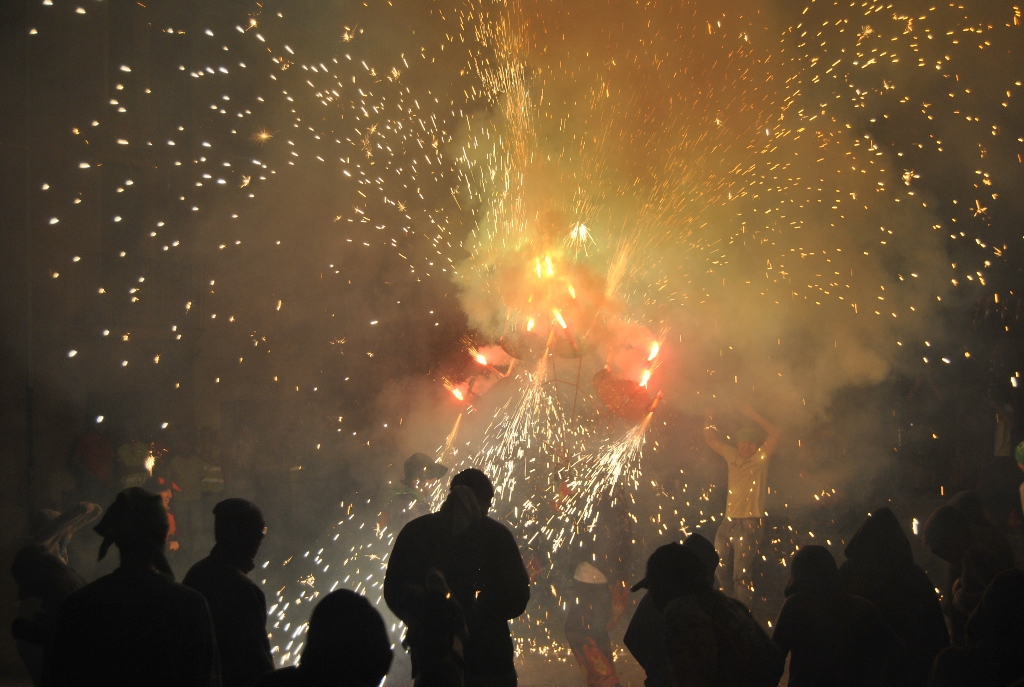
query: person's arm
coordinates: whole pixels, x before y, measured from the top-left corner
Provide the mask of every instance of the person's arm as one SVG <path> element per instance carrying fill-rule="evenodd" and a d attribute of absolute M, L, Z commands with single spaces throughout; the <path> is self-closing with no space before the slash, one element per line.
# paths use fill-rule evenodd
<path fill-rule="evenodd" d="M 623 638 L 623 643 L 640 665 L 649 672 L 649 665 L 652 660 L 659 652 L 662 633 L 661 618 L 648 591 L 640 601 L 631 619 Z"/>
<path fill-rule="evenodd" d="M 418 568 L 422 571 L 422 563 L 417 564 L 417 539 L 423 536 L 417 537 L 415 521 L 403 527 L 397 536 L 387 564 L 383 586 L 383 595 L 387 605 L 394 614 L 408 624 L 409 610 L 403 604 L 406 594 L 408 585 L 414 583 L 414 569 Z"/>
<path fill-rule="evenodd" d="M 484 617 L 499 617 L 503 620 L 511 620 L 522 614 L 525 610 L 530 597 L 529 577 L 513 534 L 499 522 L 495 528 L 493 559 L 488 566 L 491 570 L 490 578 L 486 582 L 477 602 L 477 611 Z"/>
<path fill-rule="evenodd" d="M 704 437 L 705 441 L 710 448 L 720 455 L 724 457 L 726 449 L 726 445 L 721 440 L 719 436 L 710 413 L 707 412 L 704 425 Z"/>
<path fill-rule="evenodd" d="M 793 626 L 794 622 L 792 605 L 788 599 L 780 612 L 774 628 L 771 640 L 781 652 L 783 659 L 792 651 Z"/>
<path fill-rule="evenodd" d="M 741 413 L 758 424 L 766 433 L 767 437 L 761 447 L 761 449 L 766 456 L 773 453 L 778 443 L 781 432 L 779 428 L 770 421 L 755 410 L 749 404 L 743 403 L 739 408 Z"/>

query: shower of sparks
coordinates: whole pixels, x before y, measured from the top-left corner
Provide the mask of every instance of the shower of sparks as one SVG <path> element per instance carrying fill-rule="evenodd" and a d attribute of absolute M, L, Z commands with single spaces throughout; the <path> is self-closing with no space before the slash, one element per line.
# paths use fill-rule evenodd
<path fill-rule="evenodd" d="M 780 29 L 719 3 L 687 1 L 668 9 L 613 0 L 601 13 L 563 1 L 463 0 L 432 9 L 416 49 L 383 56 L 369 22 L 333 22 L 331 47 L 288 43 L 287 3 L 263 2 L 259 12 L 205 31 L 199 49 L 161 71 L 167 82 L 152 83 L 126 63 L 103 115 L 77 113 L 71 135 L 83 188 L 97 185 L 106 147 L 131 153 L 187 176 L 192 192 L 153 205 L 146 221 L 110 216 L 123 230 L 113 251 L 131 281 L 122 289 L 88 286 L 104 317 L 118 306 L 168 312 L 145 268 L 187 251 L 210 252 L 211 272 L 304 241 L 309 236 L 282 226 L 274 241 L 250 242 L 244 224 L 258 225 L 259 213 L 245 210 L 271 185 L 300 169 L 337 179 L 335 206 L 322 208 L 333 237 L 356 263 L 363 247 L 385 250 L 411 284 L 454 279 L 474 298 L 471 323 L 490 343 L 524 332 L 540 339 L 539 359 L 507 366 L 473 348 L 471 371 L 441 381 L 459 418 L 438 455 L 452 470 L 475 464 L 490 474 L 497 487 L 496 512 L 543 562 L 552 593 L 515 626 L 517 646 L 549 656 L 558 646 L 538 621 L 563 605 L 551 556 L 599 516 L 600 496 L 650 489 L 654 529 L 660 537 L 708 519 L 709 493 L 671 492 L 642 470 L 644 445 L 657 442 L 659 426 L 651 412 L 629 430 L 596 399 L 588 377 L 625 348 L 640 351 L 620 375 L 645 389 L 659 383 L 674 341 L 646 331 L 682 321 L 715 356 L 725 346 L 712 334 L 742 300 L 757 321 L 746 324 L 780 348 L 729 378 L 737 389 L 769 388 L 799 406 L 803 390 L 778 360 L 793 351 L 774 327 L 793 312 L 808 322 L 838 322 L 873 346 L 838 359 L 874 380 L 868 360 L 912 359 L 921 371 L 971 358 L 962 340 L 934 340 L 935 314 L 946 302 L 977 300 L 1007 308 L 1017 283 L 999 277 L 1016 249 L 1000 226 L 1019 199 L 1024 136 L 1021 9 L 1000 2 L 922 6 L 912 2 L 806 3 L 779 10 Z M 342 585 L 365 594 L 377 605 L 394 530 L 377 522 L 381 503 L 341 503 L 343 514 L 319 551 L 273 563 L 270 616 L 276 661 L 290 665 L 301 652 L 306 612 L 318 595 Z M 174 306 L 174 317 L 205 318 L 205 327 L 268 355 L 266 378 L 284 389 L 306 384 L 279 355 L 291 302 L 269 294 L 245 313 L 224 312 L 222 294 L 252 288 L 239 278 Z M 124 343 L 116 353 L 75 342 L 65 364 L 115 373 L 133 372 L 199 332 L 170 319 L 164 340 L 148 335 L 135 340 L 104 322 Z M 208 109 L 200 127 L 150 131 L 134 103 L 184 83 Z M 467 437 L 458 424 L 477 402 L 470 380 L 480 373 L 500 377 L 506 393 L 482 435 Z M 83 195 L 75 192 L 41 220 L 79 268 L 73 218 Z M 780 526 L 770 539 L 782 562 L 804 533 Z M 345 290 L 340 268 L 316 254 L 316 270 L 331 288 Z M 379 2 L 377 18 L 398 34 L 400 12 Z M 184 33 L 153 21 L 148 28 L 163 41 L 184 41 Z M 112 203 L 138 192 L 128 176 L 117 178 Z M 56 288 L 73 288 L 68 267 L 48 273 Z M 807 500 L 828 500 L 836 490 L 814 489 Z M 436 508 L 445 492 L 436 484 L 428 498 Z M 821 350 L 846 344 L 826 333 Z M 259 74 L 259 88 L 240 80 L 243 74 Z M 722 383 L 708 368 L 707 388 Z M 669 398 L 694 391 L 668 388 Z"/>

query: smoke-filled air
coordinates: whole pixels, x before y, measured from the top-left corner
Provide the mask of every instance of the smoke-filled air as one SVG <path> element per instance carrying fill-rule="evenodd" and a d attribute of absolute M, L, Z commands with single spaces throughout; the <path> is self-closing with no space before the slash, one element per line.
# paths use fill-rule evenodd
<path fill-rule="evenodd" d="M 39 383 L 85 431 L 148 446 L 148 478 L 182 451 L 203 450 L 224 475 L 214 493 L 254 499 L 267 515 L 267 538 L 251 576 L 266 593 L 272 654 L 277 666 L 295 665 L 303 651 L 311 607 L 335 588 L 354 589 L 381 611 L 398 653 L 404 626 L 383 601 L 383 579 L 403 517 L 393 505 L 404 497 L 425 513 L 442 507 L 451 477 L 471 466 L 488 474 L 495 491 L 491 514 L 513 532 L 530 577 L 531 601 L 511 627 L 519 667 L 573 660 L 562 625 L 577 596 L 578 559 L 614 531 L 627 540 L 627 587 L 643 577 L 646 557 L 659 545 L 697 531 L 711 539 L 724 519 L 730 478 L 714 444 L 778 442 L 768 479 L 762 542 L 747 605 L 770 632 L 795 550 L 814 543 L 839 553 L 866 512 L 889 505 L 909 535 L 945 497 L 977 484 L 993 441 L 984 414 L 988 397 L 1020 401 L 1024 114 L 1023 11 L 1008 2 L 705 0 L 370 0 L 225 3 L 179 27 L 172 8 L 140 3 L 130 11 L 138 45 L 113 52 L 100 106 L 71 104 L 58 135 L 72 153 L 30 190 L 43 214 L 32 228 L 55 256 L 33 300 L 65 288 L 74 315 L 55 340 L 54 366 L 37 357 Z M 98 13 L 116 33 L 113 8 L 48 0 L 30 12 L 31 40 L 46 41 L 48 30 L 85 35 Z M 420 452 L 446 470 L 412 485 L 405 460 Z M 64 38 L 39 50 L 60 71 L 80 58 Z M 182 550 L 167 554 L 176 571 L 204 555 L 179 522 Z M 105 228 L 94 246 L 76 230 L 94 214 Z M 404 684 L 409 668 L 397 659 L 387 684 Z"/>

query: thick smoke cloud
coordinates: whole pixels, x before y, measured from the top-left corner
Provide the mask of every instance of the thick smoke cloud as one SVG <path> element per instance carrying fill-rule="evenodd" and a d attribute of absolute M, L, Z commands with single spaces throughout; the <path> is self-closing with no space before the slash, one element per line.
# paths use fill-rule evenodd
<path fill-rule="evenodd" d="M 854 27 L 839 8 L 752 2 L 726 8 L 710 2 L 632 4 L 610 2 L 599 13 L 574 3 L 479 4 L 468 16 L 482 24 L 483 52 L 475 61 L 492 109 L 469 120 L 452 145 L 475 206 L 476 228 L 469 242 L 471 257 L 459 267 L 461 298 L 471 326 L 492 342 L 515 327 L 523 301 L 504 279 L 511 259 L 523 280 L 529 280 L 532 259 L 550 252 L 583 273 L 603 274 L 619 318 L 667 333 L 665 361 L 651 385 L 666 390 L 668 402 L 693 415 L 712 408 L 727 413 L 735 401 L 750 400 L 786 428 L 790 444 L 811 436 L 822 423 L 885 426 L 892 409 L 880 406 L 870 422 L 833 406 L 852 389 L 876 389 L 887 380 L 920 374 L 918 359 L 906 352 L 923 341 L 949 338 L 940 309 L 951 291 L 938 187 L 920 189 L 914 172 L 901 157 L 911 142 L 887 132 L 880 141 L 882 124 L 895 117 L 892 98 L 860 96 L 919 87 L 920 71 L 907 57 L 866 72 L 851 64 L 864 42 L 903 33 L 907 20 L 898 13 L 872 20 L 875 28 Z M 849 472 L 871 475 L 887 467 L 893 436 L 870 433 L 878 442 L 857 446 L 858 458 L 823 476 L 822 482 L 849 483 Z M 594 242 L 578 253 L 567 238 L 579 223 L 587 226 Z M 616 337 L 609 331 L 600 354 L 613 358 Z"/>

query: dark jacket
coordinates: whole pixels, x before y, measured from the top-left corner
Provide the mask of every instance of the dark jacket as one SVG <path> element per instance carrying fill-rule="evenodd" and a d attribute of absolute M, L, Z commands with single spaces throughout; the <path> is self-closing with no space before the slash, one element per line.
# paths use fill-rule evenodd
<path fill-rule="evenodd" d="M 466 673 L 470 675 L 496 675 L 514 673 L 513 646 L 507 621 L 523 613 L 529 598 L 529 578 L 513 535 L 505 526 L 485 516 L 470 526 L 466 533 L 454 536 L 452 511 L 443 510 L 411 520 L 399 533 L 389 560 L 384 583 L 384 598 L 390 609 L 408 625 L 412 615 L 408 596 L 411 588 L 423 585 L 427 570 L 432 567 L 441 571 L 453 595 L 464 610 L 469 637 L 464 646 Z"/>
<path fill-rule="evenodd" d="M 623 643 L 644 670 L 646 675 L 644 683 L 647 687 L 671 687 L 674 683 L 665 655 L 662 639 L 663 635 L 662 618 L 649 592 L 640 601 L 631 619 L 623 639 Z"/>
<path fill-rule="evenodd" d="M 719 591 L 709 589 L 698 594 L 685 595 L 672 600 L 662 614 L 665 659 L 670 668 L 670 677 L 681 677 L 678 671 L 682 670 L 703 676 L 709 683 L 726 687 L 773 687 L 777 685 L 784 671 L 785 660 L 780 651 L 742 603 L 726 596 Z"/>
<path fill-rule="evenodd" d="M 221 684 L 218 655 L 210 613 L 202 595 L 152 570 L 119 568 L 69 596 L 60 609 L 54 639 L 47 652 L 43 683 L 49 687 L 92 685 L 135 687 L 139 685 L 158 687 L 216 687 Z"/>
<path fill-rule="evenodd" d="M 842 592 L 867 599 L 875 606 L 904 647 L 905 685 L 920 687 L 926 685 L 931 666 L 938 652 L 949 644 L 948 631 L 934 586 L 924 571 L 914 563 L 910 542 L 896 518 L 887 507 L 873 513 L 856 532 L 845 549 L 847 560 L 839 569 Z"/>
<path fill-rule="evenodd" d="M 1024 682 L 1024 653 L 1020 650 L 1024 642 L 1024 572 L 1014 569 L 999 574 L 989 586 L 967 624 L 966 634 L 967 646 L 946 648 L 936 659 L 930 684 L 935 687 L 993 687 Z"/>
<path fill-rule="evenodd" d="M 45 646 L 51 641 L 56 625 L 58 610 L 65 599 L 74 592 L 86 586 L 86 581 L 46 546 L 41 544 L 31 544 L 20 549 L 16 555 L 12 567 L 12 573 L 18 585 L 18 596 L 23 608 L 31 608 L 33 603 L 39 604 L 31 615 L 24 614 L 15 619 L 11 627 L 16 642 L 18 651 L 35 685 L 39 685 L 41 680 Z"/>
<path fill-rule="evenodd" d="M 38 599 L 40 604 L 39 611 L 25 629 L 28 636 L 18 638 L 34 643 L 41 644 L 48 643 L 54 629 L 59 608 L 65 599 L 74 592 L 86 586 L 86 581 L 60 558 L 43 545 L 33 544 L 24 547 L 16 554 L 12 567 L 12 573 L 18 585 L 18 596 L 20 600 Z"/>
<path fill-rule="evenodd" d="M 266 627 L 267 613 L 264 593 L 243 571 L 242 567 L 232 561 L 229 554 L 215 546 L 210 555 L 193 566 L 183 580 L 183 584 L 201 593 L 209 605 L 220 653 L 223 683 L 224 687 L 252 687 L 262 675 L 274 669 Z"/>
<path fill-rule="evenodd" d="M 789 686 L 794 687 L 813 687 L 826 684 L 840 686 L 871 686 L 882 684 L 891 659 L 890 653 L 898 643 L 878 609 L 864 599 L 839 592 L 829 593 L 795 593 L 787 599 L 780 613 L 772 638 L 784 654 L 792 653 L 789 671 Z"/>

